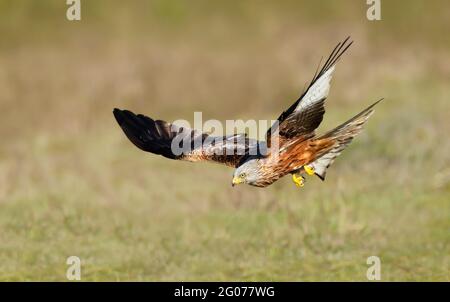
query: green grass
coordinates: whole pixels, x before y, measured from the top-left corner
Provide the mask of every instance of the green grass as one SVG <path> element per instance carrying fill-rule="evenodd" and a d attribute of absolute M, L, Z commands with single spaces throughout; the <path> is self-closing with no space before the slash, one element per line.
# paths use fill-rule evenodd
<path fill-rule="evenodd" d="M 435 22 L 417 11 L 418 0 L 411 15 L 403 14 L 400 6 L 387 4 L 383 24 L 367 23 L 358 7 L 347 3 L 334 12 L 322 0 L 315 5 L 288 1 L 255 8 L 252 1 L 240 4 L 205 7 L 177 1 L 154 1 L 144 11 L 135 1 L 123 11 L 123 4 L 105 6 L 89 4 L 83 23 L 71 25 L 56 17 L 60 6 L 50 3 L 33 17 L 26 2 L 4 1 L 0 14 L 20 15 L 0 20 L 1 31 L 10 42 L 0 46 L 0 107 L 2 114 L 0 158 L 0 280 L 66 280 L 66 258 L 75 254 L 82 259 L 82 280 L 171 280 L 271 280 L 278 281 L 349 280 L 366 281 L 367 257 L 380 256 L 383 281 L 450 281 L 450 174 L 448 106 L 449 47 L 437 31 L 448 10 L 430 4 L 430 13 L 435 13 Z M 246 186 L 231 187 L 232 169 L 216 165 L 177 162 L 143 153 L 131 145 L 113 119 L 112 107 L 127 108 L 166 120 L 183 118 L 192 120 L 194 111 L 203 111 L 203 119 L 273 119 L 293 102 L 313 73 L 320 56 L 325 56 L 337 41 L 351 33 L 356 43 L 339 63 L 330 94 L 322 132 L 349 118 L 380 97 L 385 97 L 364 131 L 331 167 L 325 182 L 309 177 L 304 188 L 298 190 L 288 177 L 263 190 Z M 414 30 L 420 19 L 427 20 L 420 32 Z M 23 34 L 11 35 L 12 29 L 20 29 Z"/>
<path fill-rule="evenodd" d="M 18 174 L 5 190 L 0 212 L 2 280 L 65 280 L 65 259 L 71 255 L 78 255 L 83 261 L 83 280 L 365 280 L 366 258 L 374 254 L 382 258 L 382 280 L 448 280 L 448 237 L 449 221 L 448 204 L 450 193 L 448 188 L 431 189 L 430 184 L 419 175 L 408 177 L 405 183 L 395 177 L 399 164 L 385 162 L 378 151 L 364 152 L 376 142 L 356 143 L 331 170 L 325 184 L 312 177 L 304 189 L 299 190 L 287 178 L 264 190 L 244 187 L 230 188 L 231 170 L 220 166 L 172 162 L 157 157 L 145 156 L 129 144 L 117 129 L 108 133 L 94 133 L 68 138 L 38 138 L 30 143 L 31 149 L 20 155 L 21 161 L 11 165 L 7 172 Z M 354 164 L 354 160 L 365 160 L 362 164 Z M 64 149 L 64 145 L 72 146 L 70 152 Z"/>

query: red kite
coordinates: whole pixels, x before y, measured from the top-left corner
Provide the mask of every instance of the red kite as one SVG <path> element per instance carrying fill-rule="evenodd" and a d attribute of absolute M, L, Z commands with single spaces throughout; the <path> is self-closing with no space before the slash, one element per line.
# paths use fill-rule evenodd
<path fill-rule="evenodd" d="M 316 175 L 323 180 L 329 167 L 356 135 L 360 133 L 364 124 L 374 111 L 373 107 L 382 100 L 376 102 L 352 118 L 332 130 L 320 135 L 315 134 L 315 130 L 321 122 L 325 112 L 324 103 L 329 91 L 331 79 L 337 62 L 342 55 L 352 43 L 348 38 L 336 46 L 328 58 L 314 76 L 310 84 L 296 102 L 280 115 L 277 120 L 267 132 L 265 142 L 250 139 L 244 134 L 217 137 L 213 137 L 208 134 L 174 125 L 161 120 L 154 120 L 141 114 L 137 115 L 127 110 L 114 109 L 114 116 L 126 135 L 132 143 L 142 150 L 172 159 L 196 162 L 201 161 L 218 162 L 235 168 L 232 185 L 244 183 L 259 187 L 266 187 L 287 174 L 291 174 L 296 185 L 300 187 L 304 185 L 304 179 L 303 174 Z M 184 152 L 174 152 L 174 141 L 189 138 L 187 143 L 183 140 Z M 278 148 L 274 148 L 272 143 L 277 138 Z"/>

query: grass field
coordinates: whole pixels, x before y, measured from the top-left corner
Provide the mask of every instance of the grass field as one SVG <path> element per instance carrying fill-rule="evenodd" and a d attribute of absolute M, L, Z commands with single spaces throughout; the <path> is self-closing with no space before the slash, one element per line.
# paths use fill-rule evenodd
<path fill-rule="evenodd" d="M 1 112 L 0 175 L 0 280 L 66 280 L 66 258 L 74 254 L 82 259 L 82 281 L 107 280 L 243 280 L 305 281 L 322 280 L 366 280 L 367 258 L 373 255 L 381 258 L 382 281 L 420 280 L 450 281 L 450 170 L 449 113 L 450 43 L 447 32 L 450 9 L 448 1 L 408 1 L 408 5 L 383 1 L 382 21 L 368 22 L 365 1 L 286 1 L 261 4 L 256 1 L 230 1 L 213 3 L 205 1 L 82 1 L 82 21 L 70 22 L 65 19 L 65 1 L 0 1 L 0 108 Z M 348 34 L 356 42 L 338 65 L 327 104 L 327 112 L 319 132 L 337 125 L 379 98 L 385 97 L 364 131 L 331 167 L 325 182 L 309 177 L 305 187 L 299 190 L 287 177 L 265 189 L 230 185 L 233 170 L 222 166 L 171 161 L 139 151 L 128 142 L 112 116 L 113 107 L 126 108 L 165 120 L 193 119 L 193 111 L 202 111 L 204 119 L 274 119 L 296 99 L 305 83 L 310 80 L 320 59 Z"/>

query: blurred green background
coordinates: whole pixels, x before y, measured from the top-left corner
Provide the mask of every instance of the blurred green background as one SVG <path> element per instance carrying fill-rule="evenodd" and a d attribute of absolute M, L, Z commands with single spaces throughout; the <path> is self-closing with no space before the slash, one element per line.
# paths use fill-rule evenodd
<path fill-rule="evenodd" d="M 65 0 L 0 0 L 0 113 L 0 280 L 66 280 L 66 258 L 74 254 L 82 259 L 82 280 L 294 280 L 366 280 L 367 257 L 375 255 L 381 258 L 382 280 L 430 280 L 449 281 L 450 181 L 449 104 L 450 54 L 450 3 L 446 1 L 382 1 L 382 21 L 366 20 L 367 1 L 183 1 L 173 0 L 141 1 L 81 0 L 81 21 L 67 21 Z M 203 119 L 274 119 L 297 98 L 305 84 L 310 80 L 321 57 L 327 56 L 336 43 L 350 34 L 355 43 L 338 64 L 327 104 L 327 112 L 319 132 L 333 127 L 381 97 L 385 97 L 364 131 L 331 167 L 326 181 L 308 177 L 306 186 L 299 190 L 287 177 L 265 189 L 230 186 L 232 170 L 218 165 L 177 162 L 143 153 L 129 143 L 110 113 L 114 107 L 125 108 L 165 120 L 193 119 L 193 111 L 203 111 Z"/>

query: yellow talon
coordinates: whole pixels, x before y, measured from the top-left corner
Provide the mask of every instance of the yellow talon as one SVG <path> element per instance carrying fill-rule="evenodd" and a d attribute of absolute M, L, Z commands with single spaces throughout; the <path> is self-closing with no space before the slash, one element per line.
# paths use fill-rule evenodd
<path fill-rule="evenodd" d="M 315 170 L 313 166 L 305 165 L 304 168 L 305 172 L 309 175 L 314 175 L 315 171 Z"/>
<path fill-rule="evenodd" d="M 304 177 L 299 174 L 292 174 L 292 178 L 294 183 L 295 183 L 297 187 L 303 187 L 304 185 Z"/>

